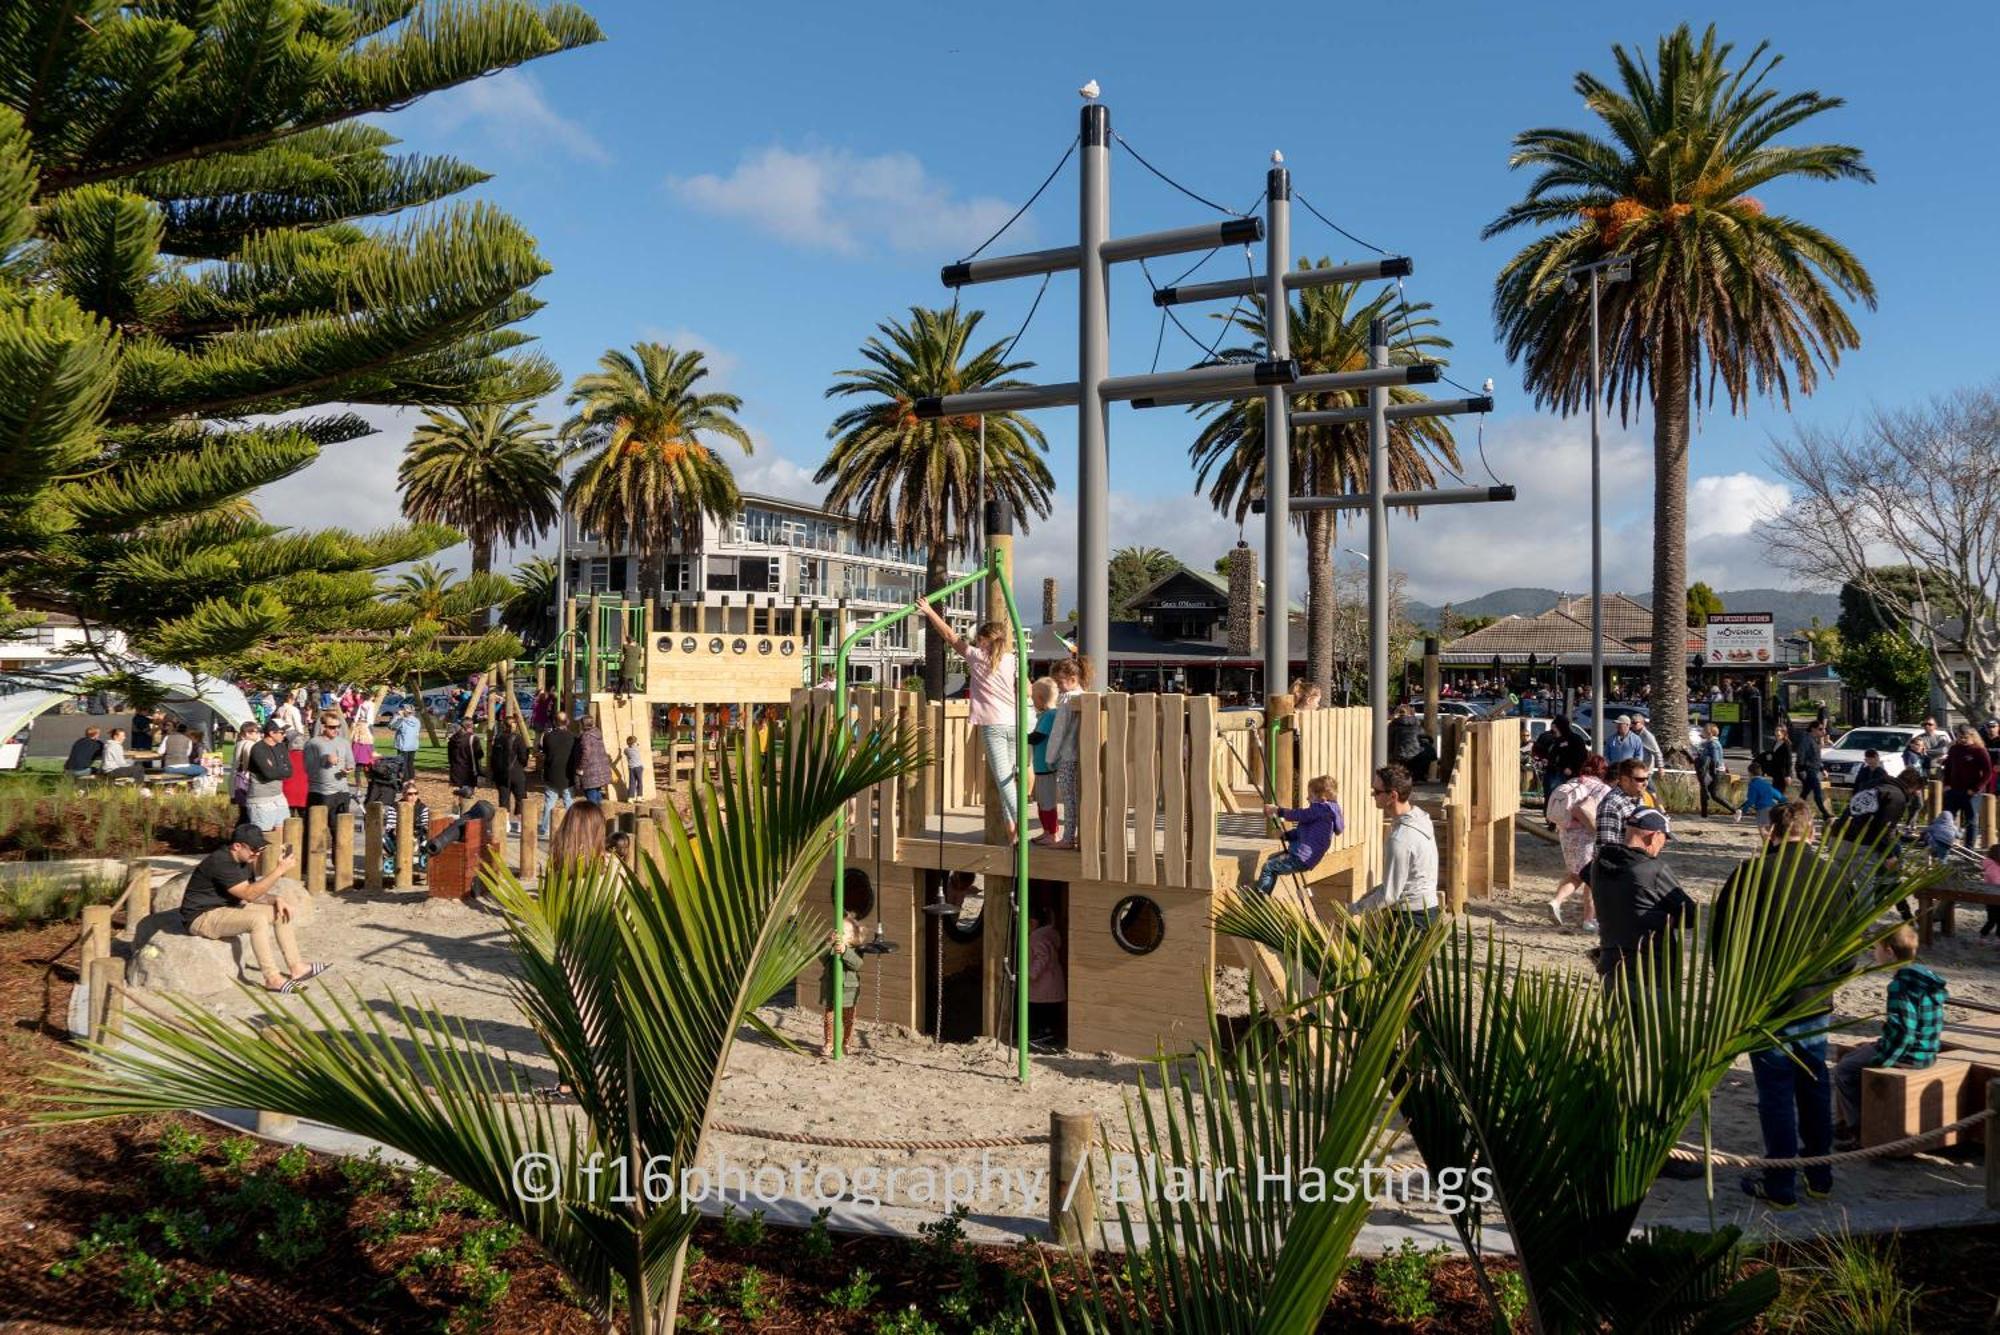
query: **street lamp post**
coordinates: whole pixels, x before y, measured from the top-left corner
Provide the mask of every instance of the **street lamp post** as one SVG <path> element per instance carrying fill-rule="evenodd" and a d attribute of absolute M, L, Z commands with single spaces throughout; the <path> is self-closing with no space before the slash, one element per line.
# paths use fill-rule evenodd
<path fill-rule="evenodd" d="M 1570 267 L 1566 272 L 1565 291 L 1574 292 L 1578 286 L 1578 275 L 1588 273 L 1590 297 L 1590 431 L 1591 449 L 1591 587 L 1592 593 L 1590 690 L 1593 715 L 1593 742 L 1601 754 L 1605 732 L 1602 721 L 1605 711 L 1603 644 L 1600 403 L 1601 391 L 1599 312 L 1600 274 L 1605 282 L 1625 281 L 1631 277 L 1631 257 L 1620 256 Z"/>

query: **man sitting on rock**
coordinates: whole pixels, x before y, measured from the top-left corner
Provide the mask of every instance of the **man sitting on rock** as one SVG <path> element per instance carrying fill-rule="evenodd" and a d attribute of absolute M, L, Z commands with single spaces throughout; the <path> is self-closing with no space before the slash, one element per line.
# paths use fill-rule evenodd
<path fill-rule="evenodd" d="M 298 950 L 291 920 L 292 908 L 275 892 L 298 863 L 297 853 L 288 848 L 270 873 L 254 878 L 251 868 L 267 842 L 263 830 L 247 822 L 236 827 L 229 843 L 200 861 L 190 876 L 180 909 L 185 929 L 194 936 L 217 941 L 248 934 L 268 991 L 285 994 L 300 991 L 305 981 L 326 971 L 326 964 L 304 961 Z"/>

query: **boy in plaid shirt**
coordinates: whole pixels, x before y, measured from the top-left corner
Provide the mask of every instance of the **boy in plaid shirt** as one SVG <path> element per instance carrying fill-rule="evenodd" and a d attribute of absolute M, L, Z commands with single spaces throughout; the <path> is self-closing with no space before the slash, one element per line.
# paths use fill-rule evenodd
<path fill-rule="evenodd" d="M 1835 1144 L 1854 1141 L 1858 1135 L 1862 1073 L 1865 1068 L 1927 1068 L 1935 1062 L 1939 1050 L 1947 990 L 1946 982 L 1928 967 L 1914 962 L 1918 945 L 1916 930 L 1905 923 L 1874 946 L 1875 961 L 1885 966 L 1894 961 L 1902 962 L 1889 983 L 1881 1039 L 1850 1051 L 1839 1063 L 1834 1076 L 1840 1117 Z"/>

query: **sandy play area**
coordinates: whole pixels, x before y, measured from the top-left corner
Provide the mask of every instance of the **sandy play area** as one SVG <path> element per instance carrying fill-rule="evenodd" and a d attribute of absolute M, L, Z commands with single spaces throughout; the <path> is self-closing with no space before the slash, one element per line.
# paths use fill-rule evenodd
<path fill-rule="evenodd" d="M 858 1013 L 858 1045 L 838 1067 L 749 1034 L 738 1044 L 724 1078 L 721 1117 L 731 1123 L 778 1131 L 866 1139 L 957 1139 L 1046 1133 L 1051 1112 L 1095 1111 L 1119 1141 L 1126 1139 L 1125 1108 L 1140 1066 L 1112 1054 L 1062 1053 L 1036 1056 L 1028 1085 L 1015 1081 L 1013 1052 L 989 1041 L 941 1045 L 902 1030 L 874 1025 L 865 991 Z M 310 957 L 335 962 L 318 995 L 347 997 L 350 985 L 369 1008 L 386 1008 L 390 997 L 436 1001 L 522 1065 L 528 1082 L 545 1086 L 553 1076 L 510 997 L 511 959 L 500 921 L 491 908 L 410 893 L 356 891 L 320 899 L 300 936 Z M 871 1169 L 883 1198 L 922 1208 L 948 1169 L 982 1175 L 973 1217 L 1003 1228 L 1046 1217 L 1046 1200 L 1024 1190 L 1048 1164 L 1046 1147 L 918 1152 L 889 1149 L 829 1149 L 719 1134 L 712 1149 L 720 1164 L 747 1174 L 775 1167 L 791 1181 L 826 1169 L 828 1182 L 862 1183 Z M 1835 1198 L 1784 1217 L 1787 1228 L 1835 1226 L 1843 1211 L 1893 1212 L 1907 1201 L 1912 1220 L 1980 1201 L 1981 1168 L 1974 1153 L 1872 1161 L 1838 1169 Z M 1535 958 L 1552 964 L 1577 962 L 1594 939 L 1579 927 L 1555 928 L 1545 904 L 1560 870 L 1555 847 L 1524 833 L 1519 836 L 1517 888 L 1470 908 L 1475 919 L 1495 922 Z M 1688 818 L 1678 821 L 1669 857 L 1690 891 L 1705 899 L 1753 844 L 1754 826 Z M 1948 979 L 1954 996 L 2000 1003 L 2000 948 L 1980 943 L 1973 911 L 1961 910 L 1965 927 L 1956 938 L 1940 937 L 1928 960 Z M 1745 1063 L 1717 1091 L 1714 1106 L 1717 1148 L 1749 1154 L 1761 1153 L 1750 1073 Z M 1648 1215 L 1685 1221 L 1707 1216 L 1701 1182 L 1661 1181 Z M 819 1012 L 774 1006 L 766 1017 L 802 1048 L 817 1049 Z M 1879 1016 L 1884 978 L 1876 975 L 1848 985 L 1839 998 L 1845 1016 Z M 1753 1208 L 1735 1187 L 1736 1170 L 1717 1168 L 1716 1218 L 1750 1220 Z M 1217 979 L 1225 1009 L 1242 1007 L 1242 970 L 1224 968 Z M 220 1012 L 249 1014 L 249 999 L 226 994 L 202 999 Z M 1415 1222 L 1436 1216 L 1419 1211 L 1381 1211 L 1379 1223 Z M 890 1168 L 903 1169 L 896 1190 L 885 1190 Z M 1407 1143 L 1394 1156 L 1415 1158 Z"/>

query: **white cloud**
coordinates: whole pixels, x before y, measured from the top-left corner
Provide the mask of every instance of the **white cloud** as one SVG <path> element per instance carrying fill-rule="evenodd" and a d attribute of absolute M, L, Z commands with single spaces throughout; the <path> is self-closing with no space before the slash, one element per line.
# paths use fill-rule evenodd
<path fill-rule="evenodd" d="M 1005 201 L 991 197 L 955 198 L 951 186 L 931 176 L 917 158 L 903 151 L 866 156 L 844 149 L 816 146 L 800 151 L 773 145 L 745 153 L 731 173 L 669 178 L 668 186 L 683 203 L 719 217 L 742 220 L 788 243 L 852 256 L 883 247 L 899 251 L 962 253 L 1003 224 L 1012 210 Z M 1023 235 L 1032 231 L 1027 218 L 1017 225 Z"/>
<path fill-rule="evenodd" d="M 747 459 L 735 458 L 730 460 L 740 491 L 820 504 L 824 500 L 825 488 L 813 481 L 814 468 L 769 451 L 767 443 L 759 438 L 757 451 Z"/>
<path fill-rule="evenodd" d="M 610 152 L 580 123 L 562 115 L 549 104 L 535 76 L 521 69 L 510 69 L 457 86 L 424 101 L 413 114 L 419 123 L 441 135 L 456 135 L 475 129 L 481 132 L 489 148 L 529 155 L 559 154 L 600 167 L 612 161 Z"/>
<path fill-rule="evenodd" d="M 1690 487 L 1687 528 L 1690 544 L 1714 537 L 1739 537 L 1751 533 L 1770 516 L 1786 509 L 1791 500 L 1791 488 L 1785 483 L 1742 473 L 1704 476 L 1694 479 Z"/>

